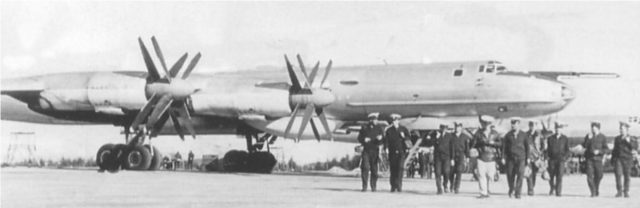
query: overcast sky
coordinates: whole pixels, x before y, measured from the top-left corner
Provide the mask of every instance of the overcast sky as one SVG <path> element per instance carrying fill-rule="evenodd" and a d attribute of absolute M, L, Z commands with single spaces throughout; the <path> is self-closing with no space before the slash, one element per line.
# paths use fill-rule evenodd
<path fill-rule="evenodd" d="M 307 59 L 334 60 L 334 65 L 341 66 L 390 63 L 411 63 L 464 60 L 495 59 L 504 63 L 512 70 L 564 70 L 620 73 L 622 77 L 616 80 L 571 80 L 567 82 L 577 87 L 578 98 L 562 113 L 569 114 L 640 114 L 638 90 L 640 79 L 640 2 L 588 2 L 553 3 L 547 2 L 512 3 L 459 2 L 449 3 L 428 2 L 424 3 L 308 2 L 103 2 L 56 1 L 52 3 L 2 1 L 1 56 L 2 78 L 61 72 L 127 70 L 145 71 L 136 40 L 137 36 L 147 38 L 156 35 L 170 64 L 184 52 L 203 52 L 203 57 L 196 72 L 210 72 L 242 70 L 264 65 L 283 66 L 282 55 L 300 53 Z M 87 132 L 87 128 L 38 126 L 2 121 L 2 137 L 6 138 L 12 130 L 36 131 L 38 136 L 53 135 L 69 138 L 78 138 L 77 134 Z M 106 138 L 101 138 L 99 142 L 89 142 L 87 153 L 76 153 L 91 155 Z M 120 129 L 108 127 L 91 127 L 93 132 L 117 133 Z M 108 141 L 119 142 L 119 135 L 113 135 Z M 76 134 L 67 133 L 66 129 L 74 129 Z M 58 145 L 68 144 L 56 140 Z M 87 140 L 75 139 L 76 143 Z M 6 145 L 3 138 L 3 152 Z"/>

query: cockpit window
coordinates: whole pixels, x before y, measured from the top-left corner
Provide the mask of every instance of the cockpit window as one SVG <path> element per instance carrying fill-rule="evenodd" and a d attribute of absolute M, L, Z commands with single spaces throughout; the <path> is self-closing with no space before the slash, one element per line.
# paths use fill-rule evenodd
<path fill-rule="evenodd" d="M 484 65 L 480 65 L 479 68 L 479 72 L 482 72 L 480 73 L 484 72 L 485 66 Z"/>
<path fill-rule="evenodd" d="M 487 66 L 486 72 L 489 73 L 493 73 L 495 69 L 495 65 L 491 64 Z"/>
<path fill-rule="evenodd" d="M 506 67 L 502 66 L 498 66 L 497 69 L 498 72 L 502 72 L 506 71 Z"/>

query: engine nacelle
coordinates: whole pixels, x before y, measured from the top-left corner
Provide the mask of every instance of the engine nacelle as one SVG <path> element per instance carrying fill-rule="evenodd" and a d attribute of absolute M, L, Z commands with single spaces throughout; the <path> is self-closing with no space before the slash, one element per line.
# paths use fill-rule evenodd
<path fill-rule="evenodd" d="M 268 117 L 278 117 L 289 116 L 291 112 L 289 105 L 289 96 L 287 91 L 273 90 L 266 92 L 247 92 L 231 94 L 223 93 L 211 93 L 203 92 L 197 93 L 191 96 L 193 109 L 198 114 L 203 114 L 225 116 L 235 117 L 237 116 L 241 117 L 245 115 L 262 115 Z"/>
<path fill-rule="evenodd" d="M 87 93 L 89 101 L 96 111 L 108 114 L 119 114 L 120 112 L 113 109 L 140 109 L 147 101 L 145 94 L 145 80 L 141 78 L 113 73 L 97 73 L 89 79 Z"/>

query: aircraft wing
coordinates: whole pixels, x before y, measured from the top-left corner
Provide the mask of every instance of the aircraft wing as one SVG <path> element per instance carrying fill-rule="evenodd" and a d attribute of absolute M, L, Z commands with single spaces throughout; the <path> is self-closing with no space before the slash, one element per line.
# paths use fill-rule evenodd
<path fill-rule="evenodd" d="M 28 103 L 32 101 L 40 95 L 40 93 L 46 88 L 39 82 L 32 82 L 26 79 L 30 78 L 22 78 L 24 79 L 4 80 L 2 81 L 2 85 L 1 94 L 10 96 L 22 101 Z"/>
<path fill-rule="evenodd" d="M 562 78 L 618 78 L 620 75 L 616 73 L 591 72 L 583 72 L 563 71 L 529 71 L 528 73 L 533 75 L 536 76 L 542 76 L 555 79 Z"/>

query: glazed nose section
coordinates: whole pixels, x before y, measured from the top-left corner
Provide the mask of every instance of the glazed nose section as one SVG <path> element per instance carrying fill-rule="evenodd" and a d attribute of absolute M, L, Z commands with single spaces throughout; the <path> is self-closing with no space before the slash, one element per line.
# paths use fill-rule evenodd
<path fill-rule="evenodd" d="M 566 101 L 567 103 L 571 101 L 576 97 L 574 89 L 567 85 L 562 85 L 561 88 L 561 95 L 562 99 Z"/>

